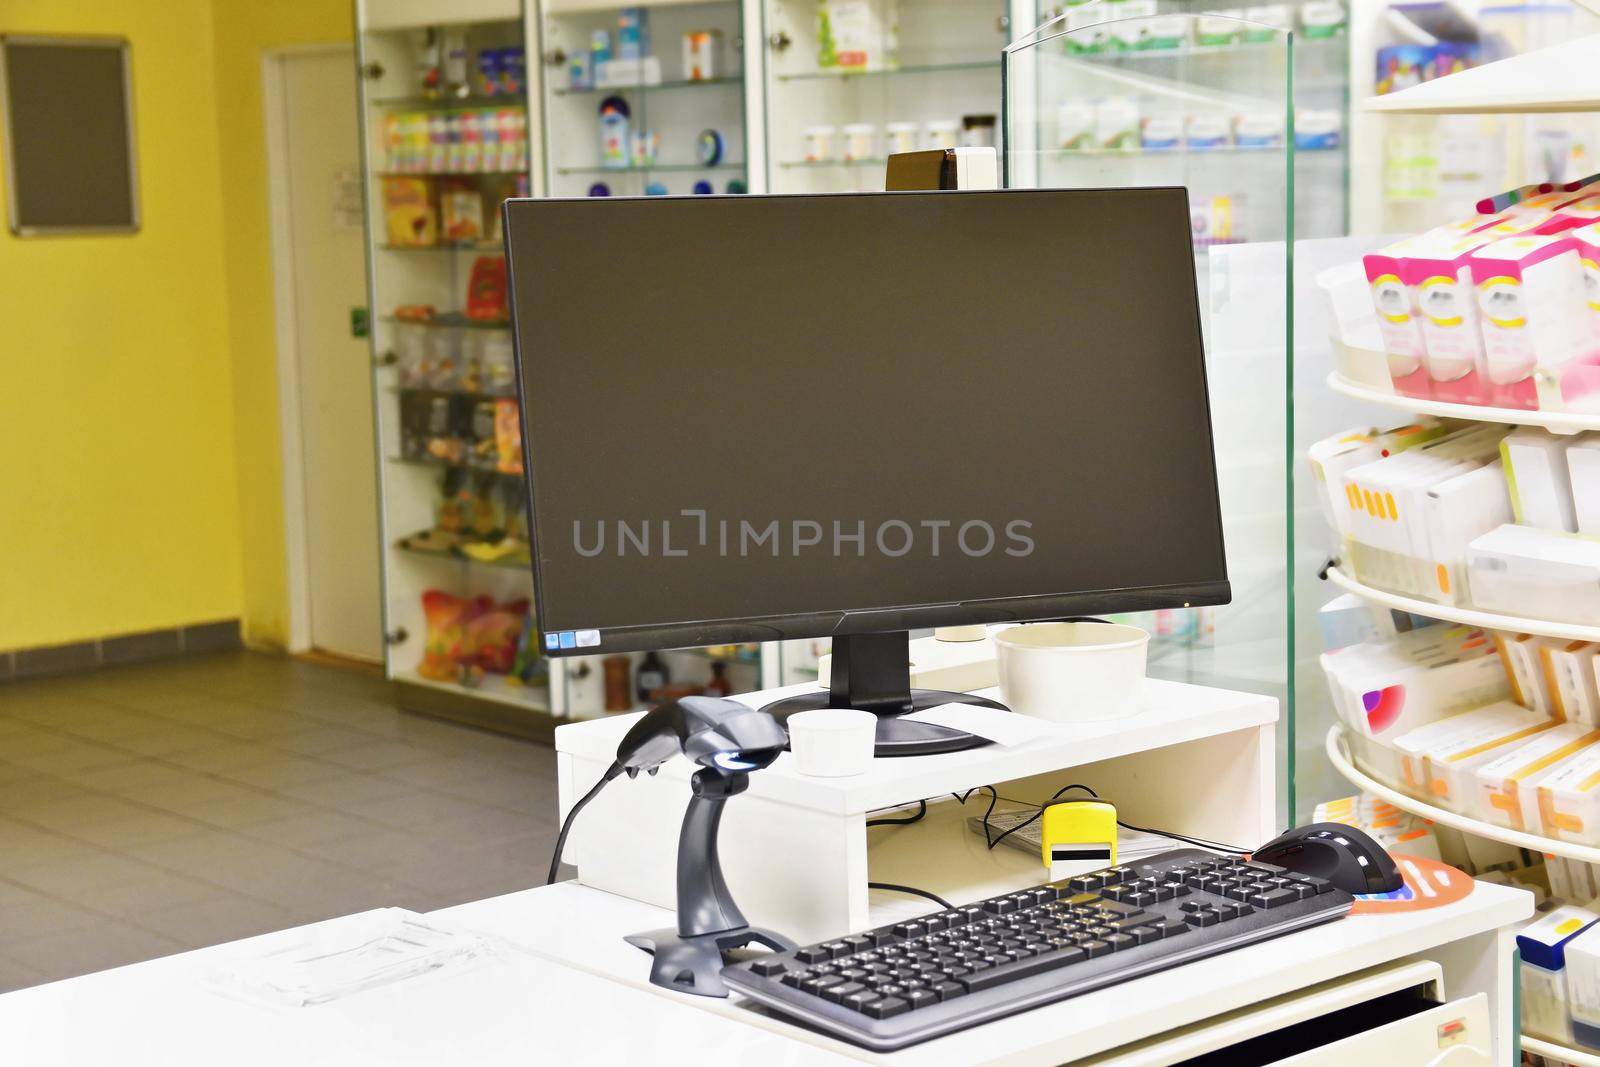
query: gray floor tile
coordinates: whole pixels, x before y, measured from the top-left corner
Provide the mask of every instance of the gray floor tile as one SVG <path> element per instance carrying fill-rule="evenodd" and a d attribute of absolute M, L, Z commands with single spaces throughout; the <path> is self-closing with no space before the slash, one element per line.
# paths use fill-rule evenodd
<path fill-rule="evenodd" d="M 134 921 L 141 927 L 172 938 L 190 947 L 206 947 L 290 927 L 302 921 L 295 913 L 287 909 L 237 894 L 227 893 L 208 900 L 135 915 Z"/>
<path fill-rule="evenodd" d="M 47 981 L 49 976 L 15 961 L 0 957 L 0 993 L 26 988 Z"/>
<path fill-rule="evenodd" d="M 555 831 L 554 755 L 548 748 L 397 712 L 381 678 L 292 660 L 238 652 L 104 670 L 89 675 L 7 684 L 0 698 L 0 990 L 379 906 L 437 908 L 541 883 Z"/>
<path fill-rule="evenodd" d="M 172 954 L 189 947 L 179 940 L 141 929 L 131 923 L 107 919 L 95 924 L 6 945 L 5 953 L 26 967 L 43 972 L 52 980 L 97 971 Z"/>

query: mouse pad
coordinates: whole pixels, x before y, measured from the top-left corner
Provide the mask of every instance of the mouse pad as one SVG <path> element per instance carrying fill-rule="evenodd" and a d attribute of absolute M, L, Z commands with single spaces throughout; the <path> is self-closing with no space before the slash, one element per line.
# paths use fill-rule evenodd
<path fill-rule="evenodd" d="M 1390 853 L 1404 881 L 1402 888 L 1391 893 L 1357 896 L 1350 915 L 1383 914 L 1431 909 L 1454 903 L 1470 895 L 1475 883 L 1469 875 L 1437 860 Z"/>

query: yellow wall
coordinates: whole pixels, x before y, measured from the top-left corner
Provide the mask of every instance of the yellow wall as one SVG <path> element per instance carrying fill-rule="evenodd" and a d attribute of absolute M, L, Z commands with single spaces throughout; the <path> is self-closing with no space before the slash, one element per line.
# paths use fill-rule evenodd
<path fill-rule="evenodd" d="M 263 50 L 283 45 L 351 41 L 353 16 L 346 0 L 0 0 L 0 32 L 116 34 L 132 40 L 143 229 L 136 236 L 19 239 L 0 234 L 0 605 L 0 650 L 240 616 L 253 643 L 279 646 L 287 639 L 280 448 L 261 76 Z"/>
<path fill-rule="evenodd" d="M 0 650 L 238 616 L 242 599 L 233 379 L 226 317 L 217 113 L 214 107 L 211 0 L 0 0 L 0 31 L 117 34 L 131 39 L 143 226 L 137 236 L 22 238 L 0 234 Z"/>
<path fill-rule="evenodd" d="M 215 67 L 224 221 L 229 346 L 232 354 L 235 443 L 239 475 L 239 509 L 245 634 L 254 645 L 282 645 L 287 641 L 288 599 L 285 570 L 281 448 L 272 293 L 271 252 L 262 92 L 262 65 L 265 49 L 303 44 L 353 41 L 352 5 L 346 0 L 215 0 Z"/>

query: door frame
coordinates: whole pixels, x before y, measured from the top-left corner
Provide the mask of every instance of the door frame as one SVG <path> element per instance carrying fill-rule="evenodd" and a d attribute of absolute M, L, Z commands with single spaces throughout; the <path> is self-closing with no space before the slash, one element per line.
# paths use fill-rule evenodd
<path fill-rule="evenodd" d="M 295 302 L 295 269 L 291 209 L 287 97 L 286 60 L 307 56 L 339 55 L 348 57 L 353 69 L 358 61 L 355 43 L 327 43 L 276 47 L 262 51 L 262 95 L 264 114 L 279 419 L 286 590 L 288 603 L 286 647 L 290 653 L 305 653 L 313 648 L 311 620 L 310 532 L 305 500 L 303 426 L 301 416 L 301 378 Z"/>

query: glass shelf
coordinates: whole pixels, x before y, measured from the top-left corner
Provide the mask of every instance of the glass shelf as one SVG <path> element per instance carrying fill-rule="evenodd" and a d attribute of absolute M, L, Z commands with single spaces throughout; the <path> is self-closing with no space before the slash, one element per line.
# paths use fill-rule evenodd
<path fill-rule="evenodd" d="M 1282 42 L 1276 38 L 1270 41 L 1241 42 L 1223 45 L 1181 45 L 1176 47 L 1111 50 L 1092 52 L 1066 52 L 1071 58 L 1094 62 L 1116 62 L 1232 56 L 1242 54 L 1273 57 L 1276 49 L 1282 48 Z M 1300 36 L 1295 38 L 1294 48 L 1299 52 L 1328 50 L 1342 52 L 1348 42 L 1342 33 L 1331 37 L 1311 38 Z"/>
<path fill-rule="evenodd" d="M 438 328 L 460 328 L 504 331 L 511 328 L 508 320 L 474 320 L 455 311 L 438 315 L 428 319 L 412 319 L 389 315 L 379 316 L 380 321 L 396 325 Z"/>
<path fill-rule="evenodd" d="M 498 394 L 456 389 L 401 385 L 388 387 L 388 391 L 397 394 L 432 395 L 457 396 L 480 400 L 517 399 L 516 394 L 506 393 Z"/>
<path fill-rule="evenodd" d="M 448 547 L 434 547 L 415 544 L 408 538 L 404 538 L 394 544 L 397 549 L 411 554 L 471 566 L 511 570 L 524 573 L 532 580 L 531 559 L 518 556 L 495 559 L 479 559 L 465 554 Z"/>
<path fill-rule="evenodd" d="M 511 170 L 440 171 L 427 170 L 419 171 L 378 170 L 373 172 L 376 177 L 383 178 L 459 178 L 482 177 L 514 177 L 528 174 L 525 168 Z"/>
<path fill-rule="evenodd" d="M 556 167 L 556 173 L 563 175 L 594 175 L 659 172 L 701 172 L 731 170 L 742 171 L 745 167 L 745 163 L 735 161 L 708 165 L 704 164 L 676 163 L 621 167 L 586 166 L 580 167 Z"/>
<path fill-rule="evenodd" d="M 415 96 L 376 98 L 370 101 L 373 106 L 401 110 L 417 110 L 438 111 L 482 109 L 509 105 L 526 106 L 527 97 L 525 93 L 506 93 L 491 96 L 477 95 L 453 98 Z"/>
<path fill-rule="evenodd" d="M 850 167 L 876 165 L 881 166 L 886 165 L 886 157 L 869 157 L 860 159 L 844 160 L 802 160 L 780 161 L 778 165 L 783 168 L 817 168 Z"/>
<path fill-rule="evenodd" d="M 1000 61 L 987 59 L 946 63 L 919 64 L 877 69 L 850 69 L 832 68 L 775 75 L 775 80 L 781 82 L 819 80 L 845 80 L 975 70 L 996 70 Z"/>
<path fill-rule="evenodd" d="M 646 84 L 582 88 L 558 87 L 551 90 L 555 96 L 609 94 L 664 91 L 697 88 L 708 88 L 722 86 L 743 86 L 743 75 L 738 73 L 712 79 L 680 80 Z"/>
<path fill-rule="evenodd" d="M 1235 144 L 1200 148 L 1185 147 L 1124 149 L 1104 148 L 1064 149 L 1043 149 L 1032 153 L 1042 159 L 1053 160 L 1083 158 L 1099 161 L 1125 158 L 1131 160 L 1153 157 L 1183 157 L 1187 159 L 1244 154 L 1260 156 L 1285 153 L 1287 145 L 1256 146 Z M 1342 148 L 1335 147 L 1322 149 L 1296 148 L 1294 154 L 1297 162 L 1308 157 L 1342 160 Z"/>

